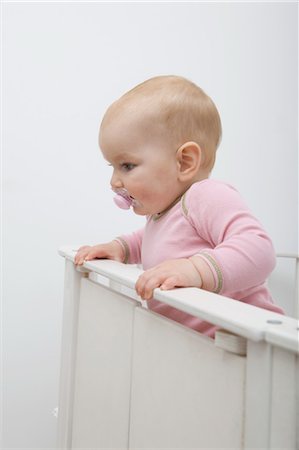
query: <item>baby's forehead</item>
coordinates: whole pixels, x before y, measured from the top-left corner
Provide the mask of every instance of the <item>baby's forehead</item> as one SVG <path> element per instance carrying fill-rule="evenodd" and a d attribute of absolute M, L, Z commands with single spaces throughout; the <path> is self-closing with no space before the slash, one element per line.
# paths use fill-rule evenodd
<path fill-rule="evenodd" d="M 103 118 L 100 129 L 100 135 L 106 134 L 111 132 L 116 133 L 134 134 L 138 131 L 141 133 L 147 134 L 151 133 L 156 135 L 158 133 L 165 132 L 163 125 L 163 121 L 159 112 L 159 108 L 140 101 L 122 102 L 117 101 L 109 107 Z"/>
<path fill-rule="evenodd" d="M 125 108 L 114 111 L 110 111 L 103 121 L 100 129 L 99 138 L 99 144 L 102 151 L 115 151 L 149 147 L 151 148 L 160 147 L 162 143 L 164 147 L 173 147 L 177 144 L 174 141 L 174 134 L 168 131 L 158 118 L 153 113 L 148 110 L 139 112 L 136 108 L 132 110 Z"/>
<path fill-rule="evenodd" d="M 111 104 L 104 115 L 103 122 L 119 121 L 123 119 L 124 117 L 128 117 L 132 120 L 153 120 L 160 116 L 161 110 L 161 106 L 158 100 L 153 97 L 135 96 L 130 97 L 122 97 Z"/>

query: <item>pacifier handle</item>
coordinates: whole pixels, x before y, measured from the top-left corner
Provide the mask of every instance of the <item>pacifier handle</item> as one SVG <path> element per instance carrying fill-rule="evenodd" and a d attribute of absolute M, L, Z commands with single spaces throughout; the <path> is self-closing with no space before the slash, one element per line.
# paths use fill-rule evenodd
<path fill-rule="evenodd" d="M 116 205 L 122 209 L 130 209 L 130 208 L 132 204 L 132 199 L 129 197 L 128 196 L 124 197 L 124 196 L 120 194 L 116 194 L 114 198 L 113 199 Z"/>

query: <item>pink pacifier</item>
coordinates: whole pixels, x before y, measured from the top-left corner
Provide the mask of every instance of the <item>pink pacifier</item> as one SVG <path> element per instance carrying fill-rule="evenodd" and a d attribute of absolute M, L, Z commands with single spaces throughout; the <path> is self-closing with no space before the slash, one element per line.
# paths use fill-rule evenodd
<path fill-rule="evenodd" d="M 128 194 L 128 192 L 124 188 L 115 190 L 116 195 L 115 195 L 114 199 L 113 199 L 116 205 L 122 209 L 131 209 L 129 208 L 133 205 L 134 207 L 135 202 Z"/>

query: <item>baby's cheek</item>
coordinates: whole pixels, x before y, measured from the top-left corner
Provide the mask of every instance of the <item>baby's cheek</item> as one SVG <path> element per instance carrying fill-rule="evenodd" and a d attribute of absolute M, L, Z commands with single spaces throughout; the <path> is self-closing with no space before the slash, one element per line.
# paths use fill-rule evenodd
<path fill-rule="evenodd" d="M 153 201 L 155 200 L 157 195 L 156 192 L 156 191 L 152 185 L 151 185 L 144 187 L 145 186 L 140 186 L 140 188 L 136 190 L 139 198 L 142 202 L 145 201 Z"/>

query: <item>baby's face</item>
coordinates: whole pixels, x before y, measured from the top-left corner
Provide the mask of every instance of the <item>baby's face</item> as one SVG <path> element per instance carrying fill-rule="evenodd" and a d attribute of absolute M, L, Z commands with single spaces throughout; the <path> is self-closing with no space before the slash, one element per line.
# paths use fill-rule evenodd
<path fill-rule="evenodd" d="M 127 190 L 129 196 L 134 199 L 133 208 L 135 213 L 141 215 L 152 215 L 163 211 L 182 194 L 184 190 L 178 178 L 178 165 L 176 157 L 176 147 L 168 141 L 161 132 L 154 133 L 149 120 L 138 117 L 137 112 L 134 117 L 126 115 L 105 121 L 101 128 L 100 139 L 100 147 L 104 157 L 113 168 L 113 173 L 111 179 L 111 188 L 116 189 L 123 188 Z"/>

